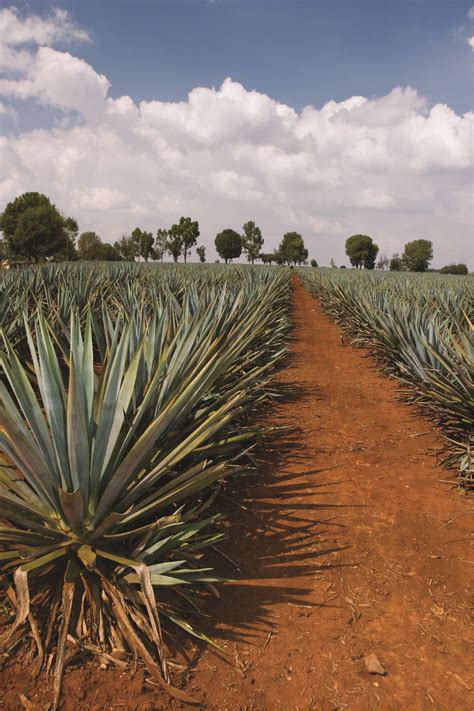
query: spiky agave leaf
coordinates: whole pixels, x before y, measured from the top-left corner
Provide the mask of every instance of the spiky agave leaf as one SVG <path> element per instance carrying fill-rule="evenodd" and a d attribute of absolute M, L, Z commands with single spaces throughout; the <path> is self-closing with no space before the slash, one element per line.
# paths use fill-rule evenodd
<path fill-rule="evenodd" d="M 468 279 L 461 278 L 454 282 L 441 277 L 408 275 L 336 274 L 320 270 L 319 274 L 303 272 L 302 277 L 309 288 L 318 295 L 329 315 L 349 333 L 356 344 L 367 346 L 380 362 L 383 371 L 403 381 L 408 387 L 412 400 L 429 412 L 443 428 L 450 453 L 446 461 L 449 465 L 458 464 L 464 482 L 474 481 L 474 463 L 470 454 L 474 419 L 474 329 L 468 315 L 472 312 L 472 288 Z M 457 290 L 449 288 L 454 283 L 458 286 Z"/>
<path fill-rule="evenodd" d="M 211 585 L 219 579 L 201 563 L 201 551 L 220 537 L 213 531 L 206 532 L 213 518 L 199 519 L 206 497 L 205 490 L 230 471 L 226 459 L 242 448 L 242 434 L 233 424 L 258 391 L 274 361 L 259 365 L 258 353 L 267 353 L 268 343 L 265 339 L 275 295 L 271 296 L 247 314 L 248 322 L 236 333 L 240 313 L 230 299 L 201 311 L 194 303 L 170 340 L 157 319 L 113 329 L 99 376 L 94 369 L 92 316 L 87 315 L 82 328 L 79 314 L 73 311 L 68 335 L 69 353 L 65 363 L 59 359 L 42 313 L 25 330 L 37 382 L 32 383 L 25 368 L 7 338 L 1 358 L 6 381 L 0 383 L 0 445 L 7 458 L 0 468 L 0 517 L 9 524 L 0 529 L 0 554 L 3 573 L 14 578 L 16 593 L 10 586 L 10 597 L 18 609 L 16 620 L 1 642 L 7 650 L 20 627 L 28 621 L 38 632 L 42 659 L 56 647 L 55 700 L 58 704 L 67 638 L 112 655 L 118 646 L 140 656 L 164 686 L 172 691 L 163 646 L 161 619 L 200 636 L 181 615 L 182 598 L 169 592 L 179 586 Z M 152 646 L 160 663 L 154 661 Z"/>

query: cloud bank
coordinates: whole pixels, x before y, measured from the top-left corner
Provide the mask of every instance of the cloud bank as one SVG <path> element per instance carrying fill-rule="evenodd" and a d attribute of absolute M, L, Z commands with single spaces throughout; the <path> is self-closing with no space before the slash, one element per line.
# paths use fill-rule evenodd
<path fill-rule="evenodd" d="M 111 98 L 109 80 L 80 58 L 53 46 L 69 42 L 90 41 L 89 35 L 75 25 L 67 11 L 57 10 L 48 18 L 22 17 L 15 9 L 0 10 L 1 63 L 6 69 L 0 80 L 0 121 L 10 128 L 0 140 L 1 160 L 0 208 L 23 191 L 36 190 L 46 193 L 63 213 L 78 218 L 81 230 L 93 229 L 110 242 L 137 225 L 154 231 L 177 220 L 183 213 L 199 220 L 203 243 L 212 246 L 215 233 L 225 227 L 238 228 L 252 218 L 262 227 L 266 251 L 276 246 L 285 230 L 301 231 L 313 257 L 326 264 L 332 256 L 339 263 L 345 261 L 344 242 L 348 235 L 361 232 L 371 235 L 386 254 L 402 251 L 404 242 L 421 237 L 434 241 L 436 264 L 469 260 L 470 237 L 473 217 L 471 187 L 474 162 L 474 113 L 458 115 L 446 104 L 431 105 L 411 87 L 397 87 L 383 97 L 353 96 L 342 102 L 330 101 L 320 108 L 308 106 L 298 111 L 227 77 L 219 88 L 195 87 L 184 102 L 144 101 L 136 103 L 128 96 Z M 34 102 L 50 109 L 53 119 L 50 126 L 21 132 L 15 128 L 15 110 L 28 111 Z"/>

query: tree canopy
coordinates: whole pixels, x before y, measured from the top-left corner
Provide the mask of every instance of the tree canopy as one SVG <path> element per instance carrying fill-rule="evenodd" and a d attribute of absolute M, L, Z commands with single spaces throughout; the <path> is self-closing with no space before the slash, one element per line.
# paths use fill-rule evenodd
<path fill-rule="evenodd" d="M 350 237 L 346 240 L 345 249 L 346 253 L 349 258 L 352 265 L 359 269 L 363 267 L 367 269 L 374 269 L 375 264 L 375 260 L 379 250 L 378 246 L 374 243 L 371 237 L 367 235 L 357 234 Z"/>
<path fill-rule="evenodd" d="M 192 247 L 196 245 L 198 238 L 200 234 L 198 221 L 194 221 L 189 217 L 181 217 L 178 223 L 172 225 L 168 232 L 169 236 L 168 243 L 168 249 L 176 262 L 180 254 L 183 254 L 185 263 Z"/>
<path fill-rule="evenodd" d="M 443 274 L 466 275 L 469 273 L 468 268 L 466 264 L 461 263 L 459 264 L 452 264 L 445 266 L 438 271 Z"/>
<path fill-rule="evenodd" d="M 252 221 L 248 221 L 243 225 L 242 246 L 243 251 L 247 253 L 247 260 L 253 264 L 257 258 L 259 259 L 264 242 L 260 228 Z"/>
<path fill-rule="evenodd" d="M 81 260 L 94 261 L 119 261 L 121 258 L 116 249 L 110 243 L 103 243 L 99 235 L 92 231 L 88 231 L 81 234 L 78 241 L 79 255 Z"/>
<path fill-rule="evenodd" d="M 277 263 L 297 264 L 301 264 L 308 258 L 308 251 L 305 247 L 303 238 L 298 232 L 289 232 L 284 235 L 279 247 L 276 257 Z"/>
<path fill-rule="evenodd" d="M 153 257 L 153 252 L 154 238 L 152 233 L 147 231 L 142 231 L 140 228 L 136 227 L 131 234 L 135 247 L 135 256 L 142 257 L 146 262 L 151 257 Z"/>
<path fill-rule="evenodd" d="M 154 258 L 162 261 L 167 248 L 168 234 L 168 230 L 163 228 L 158 228 L 156 234 L 154 245 Z"/>
<path fill-rule="evenodd" d="M 86 231 L 79 236 L 78 245 L 79 256 L 81 260 L 89 260 L 95 258 L 91 256 L 93 251 L 99 247 L 102 243 L 101 238 L 93 231 Z"/>
<path fill-rule="evenodd" d="M 403 263 L 408 270 L 418 272 L 422 272 L 426 271 L 433 256 L 432 242 L 424 239 L 419 239 L 406 243 L 402 257 Z"/>
<path fill-rule="evenodd" d="M 102 243 L 95 249 L 91 258 L 100 261 L 120 261 L 120 257 L 114 247 L 109 243 Z"/>
<path fill-rule="evenodd" d="M 196 248 L 196 252 L 199 258 L 201 263 L 204 263 L 206 260 L 205 251 L 206 253 L 206 247 L 202 245 Z"/>
<path fill-rule="evenodd" d="M 230 228 L 228 228 L 217 234 L 215 241 L 216 249 L 220 257 L 224 259 L 226 264 L 230 258 L 231 259 L 238 258 L 242 252 L 242 238 L 236 231 Z"/>
<path fill-rule="evenodd" d="M 403 269 L 403 264 L 402 260 L 398 254 L 394 254 L 390 261 L 389 266 L 390 271 L 402 271 Z"/>
<path fill-rule="evenodd" d="M 137 244 L 135 239 L 130 235 L 123 234 L 119 241 L 115 242 L 113 246 L 117 253 L 120 258 L 126 261 L 135 261 L 135 257 L 137 256 Z"/>
<path fill-rule="evenodd" d="M 384 270 L 388 269 L 390 262 L 390 260 L 386 254 L 381 254 L 377 262 L 377 269 Z"/>
<path fill-rule="evenodd" d="M 171 228 L 168 232 L 168 237 L 166 243 L 166 251 L 172 255 L 174 262 L 178 262 L 179 256 L 181 255 L 183 247 L 182 237 L 176 233 L 172 233 Z"/>
<path fill-rule="evenodd" d="M 24 258 L 38 260 L 45 259 L 55 256 L 61 259 L 68 259 L 68 254 L 73 258 L 75 250 L 74 240 L 78 230 L 76 221 L 71 218 L 64 218 L 46 196 L 37 192 L 28 192 L 21 195 L 7 205 L 0 218 L 0 228 L 8 245 L 9 254 L 14 258 Z"/>

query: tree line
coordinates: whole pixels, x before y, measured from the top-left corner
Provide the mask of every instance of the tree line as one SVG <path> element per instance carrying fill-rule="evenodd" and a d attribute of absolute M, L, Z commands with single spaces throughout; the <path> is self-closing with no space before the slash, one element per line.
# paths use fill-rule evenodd
<path fill-rule="evenodd" d="M 407 242 L 401 255 L 395 253 L 390 260 L 386 255 L 381 255 L 377 262 L 376 261 L 379 250 L 378 245 L 374 243 L 371 237 L 367 235 L 358 234 L 347 238 L 345 245 L 345 251 L 352 265 L 357 268 L 374 269 L 375 267 L 382 270 L 424 272 L 428 270 L 433 257 L 433 245 L 430 240 L 418 239 Z M 468 268 L 466 264 L 451 264 L 440 269 L 440 273 L 468 275 Z"/>
<path fill-rule="evenodd" d="M 194 247 L 201 262 L 206 262 L 206 247 L 202 245 L 196 246 L 200 232 L 198 221 L 184 216 L 169 228 L 159 228 L 155 234 L 137 227 L 129 234 L 125 234 L 113 244 L 103 242 L 100 236 L 92 230 L 79 234 L 78 224 L 74 219 L 64 217 L 45 195 L 35 192 L 28 192 L 21 195 L 7 205 L 0 217 L 0 230 L 4 233 L 0 245 L 0 257 L 38 262 L 46 260 L 63 261 L 133 261 L 137 259 L 163 261 L 165 254 L 169 254 L 176 263 L 182 255 L 185 263 Z M 308 256 L 302 236 L 294 231 L 285 234 L 278 249 L 271 255 L 263 255 L 262 250 L 264 242 L 261 230 L 252 220 L 243 224 L 242 235 L 228 227 L 215 236 L 216 253 L 226 262 L 240 257 L 243 252 L 252 264 L 256 261 L 296 264 L 303 264 Z"/>
<path fill-rule="evenodd" d="M 63 216 L 45 195 L 35 192 L 28 192 L 21 195 L 7 205 L 0 217 L 0 229 L 3 233 L 3 238 L 0 242 L 0 258 L 39 261 L 49 260 L 60 261 L 133 261 L 137 259 L 162 261 L 167 253 L 177 262 L 182 256 L 185 264 L 194 247 L 201 263 L 206 261 L 206 246 L 197 244 L 200 233 L 198 220 L 182 216 L 179 221 L 168 228 L 158 228 L 155 234 L 137 227 L 129 234 L 125 234 L 113 244 L 105 243 L 95 231 L 87 231 L 79 234 L 78 224 L 74 218 Z M 227 263 L 245 254 L 248 261 L 252 263 L 301 265 L 307 263 L 308 252 L 301 234 L 294 232 L 284 234 L 279 246 L 271 252 L 263 252 L 264 241 L 261 230 L 252 220 L 244 224 L 240 233 L 228 227 L 215 236 L 215 246 L 219 257 Z M 346 239 L 345 250 L 352 266 L 356 268 L 422 272 L 428 270 L 433 256 L 433 246 L 431 240 L 419 239 L 407 242 L 401 255 L 394 254 L 391 259 L 382 254 L 376 262 L 379 248 L 369 235 L 357 234 Z M 440 269 L 440 273 L 467 274 L 469 270 L 465 264 L 452 264 Z M 318 267 L 316 260 L 311 259 L 311 266 Z M 331 266 L 336 266 L 332 259 Z"/>

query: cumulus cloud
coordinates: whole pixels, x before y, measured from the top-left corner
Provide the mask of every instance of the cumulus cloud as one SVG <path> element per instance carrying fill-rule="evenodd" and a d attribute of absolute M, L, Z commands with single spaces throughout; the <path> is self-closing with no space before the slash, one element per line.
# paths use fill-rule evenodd
<path fill-rule="evenodd" d="M 56 8 L 46 17 L 35 15 L 23 16 L 16 7 L 1 9 L 0 14 L 0 67 L 11 70 L 26 70 L 32 62 L 32 54 L 24 46 L 51 46 L 58 43 L 81 42 L 90 41 L 90 36 L 86 31 L 76 25 L 67 10 Z"/>
<path fill-rule="evenodd" d="M 469 37 L 471 38 L 467 38 L 467 42 L 473 51 L 474 51 L 474 36 Z M 472 20 L 474 20 L 474 6 L 473 6 L 469 9 L 468 14 L 468 18 Z"/>
<path fill-rule="evenodd" d="M 103 112 L 103 105 L 110 85 L 104 76 L 96 73 L 86 62 L 68 53 L 55 50 L 52 46 L 58 43 L 66 43 L 91 41 L 88 32 L 76 26 L 67 10 L 54 9 L 48 17 L 33 15 L 22 17 L 17 8 L 8 8 L 0 11 L 0 67 L 5 75 L 0 81 L 0 95 L 25 100 L 32 98 L 48 105 L 54 106 L 63 111 L 74 111 L 90 119 Z M 14 79 L 12 73 L 17 75 Z"/>
<path fill-rule="evenodd" d="M 353 96 L 342 102 L 330 101 L 321 107 L 306 106 L 301 112 L 228 78 L 217 88 L 196 87 L 183 102 L 145 101 L 136 104 L 129 96 L 109 97 L 109 80 L 80 58 L 46 45 L 61 35 L 45 29 L 34 37 L 30 24 L 22 33 L 16 24 L 15 35 L 44 45 L 26 49 L 29 59 L 18 76 L 0 79 L 1 113 L 9 110 L 8 100 L 34 100 L 52 107 L 59 119 L 50 128 L 6 135 L 1 143 L 3 177 L 0 187 L 1 205 L 27 189 L 46 192 L 64 213 L 76 216 L 82 229 L 93 229 L 111 242 L 137 225 L 154 231 L 188 213 L 200 221 L 202 241 L 211 247 L 215 233 L 226 226 L 238 229 L 249 218 L 261 225 L 267 250 L 276 246 L 285 230 L 302 231 L 312 255 L 325 264 L 332 257 L 344 261 L 344 241 L 351 233 L 371 233 L 383 252 L 401 251 L 406 240 L 421 237 L 433 239 L 438 262 L 466 260 L 472 221 L 469 180 L 474 163 L 473 144 L 474 114 L 457 115 L 447 104 L 430 105 L 411 87 L 396 87 L 383 97 Z M 57 22 L 68 22 L 63 39 L 86 39 L 68 16 L 54 16 Z"/>

